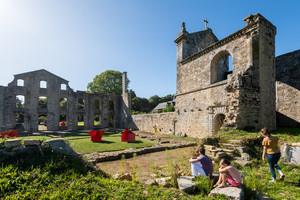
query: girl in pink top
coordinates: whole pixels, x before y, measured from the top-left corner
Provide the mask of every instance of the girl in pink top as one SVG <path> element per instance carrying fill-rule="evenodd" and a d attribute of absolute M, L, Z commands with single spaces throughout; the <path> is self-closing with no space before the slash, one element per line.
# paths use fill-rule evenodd
<path fill-rule="evenodd" d="M 239 172 L 235 167 L 231 165 L 230 161 L 226 160 L 227 159 L 222 159 L 220 162 L 220 166 L 219 170 L 220 174 L 218 182 L 213 186 L 219 188 L 223 187 L 227 187 L 227 186 L 226 182 L 233 186 L 238 186 L 242 184 L 243 180 Z"/>

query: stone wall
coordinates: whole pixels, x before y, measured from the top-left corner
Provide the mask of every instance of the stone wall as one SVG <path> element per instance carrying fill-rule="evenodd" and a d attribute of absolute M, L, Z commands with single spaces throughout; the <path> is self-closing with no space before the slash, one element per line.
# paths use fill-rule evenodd
<path fill-rule="evenodd" d="M 210 29 L 193 33 L 187 33 L 184 22 L 181 31 L 175 41 L 177 45 L 177 59 L 176 66 L 177 70 L 175 115 L 167 121 L 163 115 L 141 115 L 133 117 L 133 121 L 138 129 L 152 132 L 155 123 L 159 123 L 166 130 L 185 133 L 189 136 L 198 138 L 210 136 L 217 132 L 220 128 L 225 127 L 241 129 L 253 129 L 257 130 L 267 126 L 271 130 L 276 128 L 275 79 L 275 43 L 276 27 L 259 14 L 247 16 L 244 20 L 247 24 L 244 28 L 219 41 Z M 232 72 L 229 72 L 228 59 L 230 55 L 233 61 L 232 66 Z"/>
<path fill-rule="evenodd" d="M 177 133 L 176 129 L 175 124 L 176 126 L 177 113 L 173 112 L 168 112 L 168 113 L 148 114 L 144 114 L 132 115 L 133 122 L 134 123 L 129 126 L 129 128 L 137 128 L 140 130 L 154 133 L 154 128 L 152 127 L 156 126 L 157 128 L 157 132 L 159 133 L 170 134 L 174 134 L 176 131 Z"/>
<path fill-rule="evenodd" d="M 277 121 L 277 126 L 287 126 L 300 127 L 300 50 L 298 50 L 293 52 L 289 53 L 276 57 L 276 99 Z"/>
<path fill-rule="evenodd" d="M 261 15 L 257 14 L 245 17 L 246 27 L 192 55 L 185 57 L 185 48 L 188 48 L 188 32 L 185 33 L 186 37 L 181 36 L 174 41 L 177 43 L 177 76 L 176 109 L 178 116 L 177 126 L 180 132 L 187 131 L 189 136 L 196 137 L 203 137 L 215 133 L 220 126 L 218 120 L 225 118 L 223 122 L 225 127 L 232 127 L 240 129 L 248 128 L 259 129 L 265 126 L 271 129 L 275 129 L 276 125 L 275 102 L 275 59 L 274 55 L 275 49 L 275 40 L 276 28 Z M 233 64 L 233 69 L 232 74 L 228 74 L 223 80 L 220 80 L 220 69 L 227 67 L 224 60 L 223 66 L 220 66 L 221 59 L 228 58 L 225 56 L 232 56 Z"/>
<path fill-rule="evenodd" d="M 33 132 L 39 130 L 39 116 L 42 115 L 47 116 L 47 123 L 46 130 L 55 131 L 62 128 L 71 130 L 104 128 L 108 127 L 117 128 L 125 128 L 128 118 L 128 116 L 124 117 L 122 116 L 128 113 L 128 107 L 130 107 L 128 100 L 128 94 L 125 89 L 123 96 L 113 94 L 87 93 L 84 91 L 79 91 L 75 92 L 68 86 L 68 81 L 45 70 L 39 70 L 31 72 L 14 75 L 14 80 L 6 87 L 0 86 L 0 123 L 1 131 L 12 129 L 17 124 L 16 117 L 21 115 L 23 118 L 22 124 L 24 127 L 25 131 Z M 22 107 L 16 107 L 16 96 L 21 95 L 25 98 L 25 102 Z M 47 97 L 47 105 L 43 108 L 39 107 L 39 97 Z M 66 127 L 61 127 L 59 126 L 62 116 L 66 116 Z M 61 97 L 67 99 L 66 107 L 60 106 Z M 78 126 L 78 121 L 82 116 L 84 120 L 83 126 Z M 97 115 L 100 119 L 100 124 L 94 124 L 94 120 Z M 79 106 L 79 100 L 84 102 L 82 107 Z M 96 102 L 99 102 L 99 108 L 95 107 Z M 127 100 L 127 104 L 123 99 Z"/>

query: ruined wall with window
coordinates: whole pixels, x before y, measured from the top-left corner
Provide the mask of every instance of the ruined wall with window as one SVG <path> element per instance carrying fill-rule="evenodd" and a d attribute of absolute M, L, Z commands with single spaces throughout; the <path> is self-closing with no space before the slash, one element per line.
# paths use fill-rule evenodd
<path fill-rule="evenodd" d="M 258 13 L 245 18 L 246 26 L 242 29 L 219 41 L 210 28 L 206 28 L 205 30 L 193 33 L 188 33 L 183 22 L 181 30 L 175 42 L 177 45 L 177 70 L 175 118 L 168 124 L 154 124 L 149 116 L 133 116 L 134 121 L 137 128 L 150 127 L 155 125 L 167 129 L 174 124 L 173 133 L 181 132 L 193 137 L 202 137 L 209 136 L 217 132 L 220 128 L 225 127 L 243 129 L 259 129 L 263 127 L 267 127 L 274 130 L 276 126 L 275 93 L 275 43 L 276 27 Z M 159 116 L 155 116 L 155 123 L 160 122 Z"/>
<path fill-rule="evenodd" d="M 68 129 L 71 130 L 86 129 L 105 128 L 109 127 L 116 128 L 124 128 L 127 118 L 121 117 L 124 113 L 124 109 L 129 109 L 123 104 L 126 104 L 121 95 L 94 93 L 87 93 L 83 91 L 74 92 L 68 85 L 68 81 L 53 74 L 45 70 L 38 70 L 32 72 L 17 74 L 12 82 L 6 87 L 0 85 L 0 121 L 1 131 L 11 129 L 21 124 L 24 130 L 31 132 L 42 130 L 48 130 L 52 131 Z"/>
<path fill-rule="evenodd" d="M 183 31 L 181 33 L 175 41 L 177 44 L 177 79 L 176 110 L 178 114 L 178 131 L 185 132 L 189 135 L 195 137 L 210 135 L 214 133 L 222 126 L 243 129 L 247 128 L 258 129 L 264 126 L 274 129 L 276 127 L 275 102 L 275 73 L 274 68 L 275 62 L 274 58 L 275 52 L 275 39 L 276 29 L 272 24 L 259 14 L 255 14 L 245 18 L 246 23 L 246 27 L 196 53 L 189 55 L 186 54 L 185 48 L 189 48 L 188 37 L 188 33 Z M 229 57 L 232 57 L 232 73 L 230 70 L 229 61 Z"/>

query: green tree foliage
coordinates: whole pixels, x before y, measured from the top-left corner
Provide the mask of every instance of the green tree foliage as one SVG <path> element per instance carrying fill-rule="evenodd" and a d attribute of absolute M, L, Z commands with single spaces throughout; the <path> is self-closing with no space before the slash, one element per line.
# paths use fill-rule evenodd
<path fill-rule="evenodd" d="M 84 101 L 81 97 L 81 99 L 78 99 L 78 109 L 84 109 L 85 105 Z"/>
<path fill-rule="evenodd" d="M 121 95 L 122 93 L 122 73 L 118 71 L 110 70 L 108 70 L 98 75 L 96 75 L 92 82 L 88 83 L 87 90 L 87 92 L 94 93 L 92 92 L 96 92 L 106 94 L 114 94 Z M 130 80 L 127 80 L 127 85 L 129 85 Z"/>
<path fill-rule="evenodd" d="M 151 104 L 150 104 L 148 99 L 145 98 L 135 97 L 133 98 L 132 99 L 132 103 L 131 101 L 132 106 L 132 110 L 135 111 L 144 112 L 142 113 L 147 113 L 151 111 L 152 109 L 152 108 Z"/>
<path fill-rule="evenodd" d="M 159 103 L 163 102 L 172 101 L 174 99 L 174 95 L 169 94 L 163 97 L 161 97 L 161 102 Z"/>
<path fill-rule="evenodd" d="M 67 99 L 65 98 L 61 98 L 60 101 L 60 108 L 67 108 Z"/>
<path fill-rule="evenodd" d="M 24 108 L 24 104 L 23 100 L 18 97 L 16 97 L 16 108 Z"/>
<path fill-rule="evenodd" d="M 161 98 L 157 95 L 155 95 L 151 97 L 150 96 L 149 101 L 150 103 L 153 108 L 157 106 L 158 104 L 162 102 L 162 98 Z"/>
<path fill-rule="evenodd" d="M 40 97 L 39 100 L 39 108 L 44 109 L 48 108 L 47 107 L 47 97 Z"/>
<path fill-rule="evenodd" d="M 174 112 L 175 111 L 175 107 L 171 104 L 170 104 L 165 108 L 164 107 L 163 112 Z"/>
<path fill-rule="evenodd" d="M 135 96 L 136 98 L 136 96 L 135 92 L 131 89 L 130 88 L 129 92 L 132 100 Z"/>
<path fill-rule="evenodd" d="M 132 98 L 132 103 L 131 101 L 132 107 L 132 114 L 144 113 L 148 113 L 154 109 L 158 104 L 163 102 L 172 101 L 174 97 L 175 96 L 170 94 L 163 97 L 159 97 L 158 95 L 155 95 L 149 98 L 149 100 L 145 98 L 135 97 Z M 172 104 L 170 107 L 166 108 L 165 109 L 167 110 L 162 112 L 172 112 L 176 109 L 175 108 Z M 136 94 L 132 91 L 134 94 L 134 95 Z"/>

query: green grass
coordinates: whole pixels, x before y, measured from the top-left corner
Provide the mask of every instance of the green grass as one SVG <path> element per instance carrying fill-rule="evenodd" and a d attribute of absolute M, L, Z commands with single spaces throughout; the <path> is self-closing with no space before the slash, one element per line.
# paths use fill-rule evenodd
<path fill-rule="evenodd" d="M 239 169 L 245 172 L 245 178 L 244 176 L 245 185 L 244 185 L 246 196 L 255 198 L 254 190 L 261 192 L 265 194 L 270 198 L 275 199 L 300 199 L 300 195 L 299 191 L 300 187 L 300 166 L 296 166 L 284 164 L 280 161 L 279 163 L 285 176 L 286 176 L 284 181 L 279 181 L 275 184 L 268 181 L 271 180 L 271 175 L 268 164 L 269 163 L 265 162 L 259 161 L 255 167 L 244 167 Z"/>
<path fill-rule="evenodd" d="M 285 142 L 291 143 L 298 142 L 300 141 L 300 128 L 292 128 L 280 127 L 273 131 L 271 131 L 271 133 L 272 135 L 278 137 L 282 143 Z M 241 130 L 220 130 L 215 136 L 220 138 L 222 142 L 227 142 L 230 140 L 238 140 L 242 139 L 246 137 L 255 137 L 260 136 L 260 133 L 258 132 L 253 132 Z"/>
<path fill-rule="evenodd" d="M 245 196 L 250 199 L 255 197 L 254 190 L 261 192 L 265 194 L 270 198 L 275 199 L 300 199 L 300 166 L 296 166 L 280 163 L 280 165 L 286 177 L 284 181 L 279 181 L 275 184 L 268 181 L 271 180 L 270 168 L 269 170 L 268 162 L 263 162 L 260 160 L 254 160 L 252 167 L 240 167 L 240 170 L 244 171 L 246 175 L 244 176 L 245 184 Z M 300 141 L 300 128 L 287 128 L 281 127 L 276 130 L 272 131 L 271 130 L 271 134 L 279 138 L 281 144 L 284 143 L 294 143 Z M 224 130 L 217 133 L 216 137 L 219 137 L 221 142 L 227 142 L 230 140 L 242 140 L 246 138 L 255 138 L 261 134 L 258 132 L 251 132 L 240 130 L 232 130 L 224 131 Z M 251 149 L 257 153 L 256 157 L 260 159 L 262 154 L 262 148 L 261 143 L 257 144 L 252 144 Z"/>
<path fill-rule="evenodd" d="M 78 160 L 61 155 L 54 154 L 50 152 L 45 152 L 45 157 L 34 157 L 30 156 L 12 159 L 6 158 L 0 166 L 0 199 L 216 199 L 198 196 L 194 196 L 185 194 L 180 191 L 173 188 L 166 189 L 158 186 L 146 186 L 135 181 L 129 182 L 116 180 L 104 177 L 102 172 L 91 172 Z"/>
<path fill-rule="evenodd" d="M 91 137 L 84 139 L 80 139 L 74 140 L 73 137 L 67 138 L 71 146 L 76 152 L 84 154 L 88 153 L 97 152 L 102 152 L 113 151 L 122 150 L 130 148 L 141 148 L 143 147 L 152 146 L 154 143 L 147 140 L 144 140 L 136 138 L 136 141 L 133 143 L 121 142 L 121 134 L 107 134 L 105 133 L 102 138 L 102 142 L 92 142 L 90 138 Z"/>

